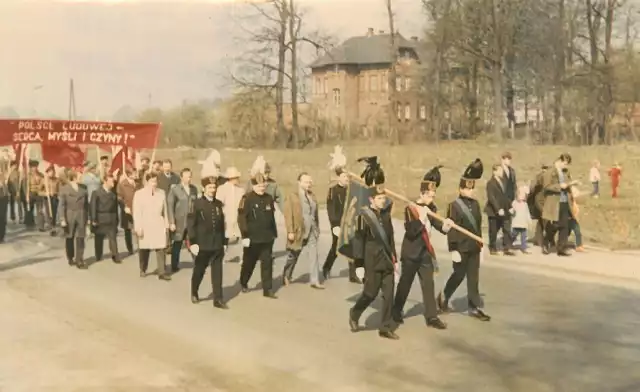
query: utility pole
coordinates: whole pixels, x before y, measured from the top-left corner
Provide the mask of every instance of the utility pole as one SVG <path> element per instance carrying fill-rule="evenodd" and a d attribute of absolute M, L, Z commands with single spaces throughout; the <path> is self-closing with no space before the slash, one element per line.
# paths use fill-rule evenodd
<path fill-rule="evenodd" d="M 76 118 L 76 103 L 75 98 L 74 83 L 73 78 L 70 79 L 69 92 L 69 100 L 68 117 L 69 121 L 75 120 Z"/>

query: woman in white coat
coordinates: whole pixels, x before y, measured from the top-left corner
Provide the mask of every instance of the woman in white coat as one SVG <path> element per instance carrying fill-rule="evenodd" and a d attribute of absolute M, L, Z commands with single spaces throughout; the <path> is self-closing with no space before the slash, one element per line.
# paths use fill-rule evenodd
<path fill-rule="evenodd" d="M 238 210 L 240 202 L 246 190 L 240 184 L 240 180 L 241 174 L 237 168 L 230 167 L 226 170 L 225 177 L 228 181 L 219 187 L 216 193 L 216 198 L 223 203 L 223 210 L 225 218 L 226 232 L 226 238 L 228 238 L 230 244 L 237 244 L 241 236 L 238 221 Z M 235 254 L 226 261 L 242 260 L 238 252 L 228 252 Z"/>
<path fill-rule="evenodd" d="M 145 175 L 145 186 L 134 194 L 132 210 L 134 229 L 138 238 L 139 250 L 140 276 L 145 278 L 151 252 L 153 251 L 156 257 L 158 278 L 162 280 L 172 280 L 166 271 L 166 255 L 164 251 L 168 244 L 168 234 L 169 224 L 167 212 L 166 193 L 162 190 L 157 188 L 158 182 L 157 174 L 152 172 Z"/>

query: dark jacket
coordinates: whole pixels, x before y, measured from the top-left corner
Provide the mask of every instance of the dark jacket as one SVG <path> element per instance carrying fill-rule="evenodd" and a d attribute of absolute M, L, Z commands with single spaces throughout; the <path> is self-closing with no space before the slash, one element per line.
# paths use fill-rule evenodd
<path fill-rule="evenodd" d="M 174 185 L 180 184 L 180 177 L 176 173 L 172 172 L 168 176 L 162 172 L 158 174 L 158 188 L 163 190 L 167 196 L 170 190 L 171 186 Z"/>
<path fill-rule="evenodd" d="M 532 219 L 541 219 L 544 202 L 544 183 L 543 185 L 545 171 L 541 171 L 541 172 L 537 174 L 535 179 L 532 184 L 529 195 L 527 197 L 527 201 Z"/>
<path fill-rule="evenodd" d="M 404 225 L 405 231 L 401 248 L 400 258 L 402 262 L 415 262 L 419 263 L 428 262 L 432 262 L 432 257 L 428 250 L 427 245 L 423 236 L 423 232 L 426 228 L 425 226 L 416 214 L 418 212 L 416 208 L 408 205 L 405 209 L 405 221 Z M 431 217 L 428 217 L 431 226 L 442 233 L 446 234 L 442 229 L 442 222 Z M 427 206 L 418 203 L 419 206 L 429 208 L 432 212 L 437 213 L 437 206 L 433 203 Z M 430 242 L 431 240 L 430 233 L 426 233 L 429 237 Z"/>
<path fill-rule="evenodd" d="M 515 169 L 508 167 L 509 174 L 504 173 L 502 179 L 505 194 L 510 203 L 514 201 L 516 197 L 517 187 L 517 182 Z"/>
<path fill-rule="evenodd" d="M 119 207 L 116 192 L 104 190 L 104 187 L 101 187 L 92 193 L 90 204 L 90 215 L 96 234 L 105 234 L 109 232 L 117 231 L 118 221 L 119 223 L 118 212 Z"/>
<path fill-rule="evenodd" d="M 331 228 L 340 226 L 344 210 L 347 194 L 347 188 L 337 184 L 330 187 L 327 195 L 326 206 L 329 220 Z"/>
<path fill-rule="evenodd" d="M 243 195 L 240 202 L 238 212 L 238 224 L 243 239 L 249 238 L 251 243 L 272 243 L 277 237 L 277 227 L 275 219 L 275 203 L 273 197 L 267 193 L 259 195 L 252 191 Z"/>
<path fill-rule="evenodd" d="M 447 218 L 451 219 L 455 224 L 482 238 L 482 215 L 480 205 L 476 199 L 459 196 L 459 200 L 467 207 L 474 219 L 477 226 L 476 228 L 465 215 L 461 208 L 456 201 L 449 204 L 447 214 Z M 452 229 L 447 233 L 448 247 L 450 252 L 456 251 L 466 253 L 479 253 L 482 248 L 482 244 L 472 239 L 456 230 Z"/>
<path fill-rule="evenodd" d="M 509 217 L 509 209 L 511 209 L 511 202 L 508 197 L 504 188 L 504 183 L 494 177 L 492 177 L 487 183 L 486 187 L 487 201 L 484 208 L 484 212 L 489 218 L 500 217 Z M 504 211 L 504 215 L 500 216 L 498 212 L 501 208 Z"/>
<path fill-rule="evenodd" d="M 208 251 L 221 250 L 226 245 L 228 240 L 225 237 L 225 222 L 222 203 L 214 197 L 211 202 L 204 196 L 194 201 L 192 205 L 192 209 L 187 216 L 187 233 L 190 243 L 193 245 L 198 244 L 200 251 Z"/>
<path fill-rule="evenodd" d="M 397 258 L 395 248 L 394 233 L 391 214 L 392 204 L 380 211 L 375 210 L 365 206 L 362 210 L 367 209 L 373 213 L 386 234 L 387 240 L 387 244 L 382 243 L 377 234 L 375 228 L 370 226 L 367 221 L 363 216 L 364 211 L 358 216 L 360 232 L 359 235 L 363 248 L 362 252 L 364 261 L 364 269 L 370 271 L 383 271 L 390 272 L 394 271 L 394 264 Z M 391 254 L 386 250 L 391 249 Z"/>
<path fill-rule="evenodd" d="M 89 218 L 89 211 L 88 192 L 86 187 L 82 184 L 78 184 L 78 188 L 76 191 L 69 182 L 61 188 L 59 195 L 59 205 L 58 209 L 61 222 L 66 222 L 65 233 L 67 238 L 73 237 L 84 238 L 86 231 L 86 225 Z"/>

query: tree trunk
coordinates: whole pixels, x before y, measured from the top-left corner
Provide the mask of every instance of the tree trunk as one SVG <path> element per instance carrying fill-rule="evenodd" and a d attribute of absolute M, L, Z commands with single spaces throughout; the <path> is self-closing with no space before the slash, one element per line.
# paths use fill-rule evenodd
<path fill-rule="evenodd" d="M 395 39 L 396 35 L 392 5 L 392 0 L 386 0 L 386 6 L 390 31 L 390 42 L 389 46 L 391 66 L 390 70 L 388 83 L 389 87 L 389 111 L 388 115 L 389 127 L 389 139 L 392 144 L 399 144 L 400 140 L 398 128 L 400 119 L 398 117 L 398 107 L 396 79 L 397 77 L 397 68 L 398 56 Z"/>
<path fill-rule="evenodd" d="M 502 51 L 500 39 L 500 30 L 498 20 L 498 12 L 497 0 L 491 0 L 492 9 L 491 12 L 492 33 L 493 39 L 492 46 L 493 52 L 491 64 L 491 73 L 493 92 L 493 109 L 494 113 L 493 120 L 493 132 L 495 137 L 498 141 L 502 140 L 502 126 L 504 122 L 503 115 L 503 94 L 502 69 Z"/>
<path fill-rule="evenodd" d="M 287 20 L 286 4 L 284 1 L 280 4 L 279 13 L 279 19 L 278 52 L 278 70 L 276 78 L 275 99 L 277 135 L 281 142 L 287 144 L 288 138 L 284 123 L 284 81 L 286 70 L 286 56 L 287 48 L 286 44 Z"/>
<path fill-rule="evenodd" d="M 557 30 L 557 38 L 555 51 L 556 55 L 556 61 L 554 73 L 554 92 L 553 115 L 553 131 L 552 138 L 554 144 L 560 141 L 567 142 L 566 134 L 563 131 L 561 115 L 563 102 L 563 82 L 565 70 L 565 53 L 566 49 L 564 25 L 565 23 L 565 0 L 559 0 L 558 6 L 559 8 L 559 14 L 556 28 Z"/>
<path fill-rule="evenodd" d="M 298 89 L 297 66 L 297 38 L 299 27 L 299 22 L 296 17 L 294 0 L 289 0 L 289 35 L 291 55 L 290 63 L 291 67 L 291 96 L 292 132 L 294 140 L 294 144 L 295 148 L 300 148 L 300 133 L 298 119 Z"/>

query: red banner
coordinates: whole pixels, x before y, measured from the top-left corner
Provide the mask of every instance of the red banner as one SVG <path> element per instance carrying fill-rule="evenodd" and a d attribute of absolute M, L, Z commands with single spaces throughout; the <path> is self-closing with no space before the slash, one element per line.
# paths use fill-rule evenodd
<path fill-rule="evenodd" d="M 10 145 L 18 143 L 33 144 L 65 145 L 72 144 L 81 144 L 123 146 L 139 149 L 146 148 L 150 149 L 155 148 L 158 140 L 161 125 L 156 123 L 123 123 L 92 121 L 78 121 L 35 119 L 0 119 L 0 145 Z"/>

